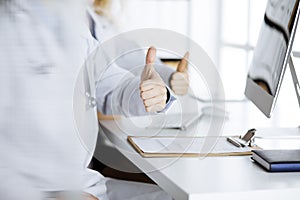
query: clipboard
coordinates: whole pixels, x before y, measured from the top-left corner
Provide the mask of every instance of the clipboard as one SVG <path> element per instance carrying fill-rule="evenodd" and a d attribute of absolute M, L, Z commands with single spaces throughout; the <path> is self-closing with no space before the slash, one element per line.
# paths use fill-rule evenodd
<path fill-rule="evenodd" d="M 148 137 L 146 136 L 128 136 L 127 139 L 136 151 L 144 157 L 190 157 L 213 156 L 243 156 L 252 155 L 252 149 L 262 149 L 254 144 L 252 147 L 247 146 L 243 147 L 238 147 L 230 143 L 227 139 L 228 138 L 223 136 L 215 137 L 189 137 L 155 136 Z M 205 145 L 209 147 L 203 151 L 203 147 Z M 238 138 L 240 136 L 232 136 Z"/>

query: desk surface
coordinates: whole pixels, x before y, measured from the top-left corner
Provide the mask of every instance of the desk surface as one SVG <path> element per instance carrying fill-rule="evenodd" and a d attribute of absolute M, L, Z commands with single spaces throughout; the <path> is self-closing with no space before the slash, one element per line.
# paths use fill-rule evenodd
<path fill-rule="evenodd" d="M 143 125 L 150 119 L 146 117 L 128 118 L 124 118 L 114 121 L 104 121 L 100 123 L 110 141 L 118 148 L 118 150 L 144 172 L 163 189 L 170 194 L 177 200 L 212 199 L 235 199 L 239 198 L 244 199 L 291 199 L 300 195 L 300 173 L 268 173 L 251 161 L 250 156 L 228 157 L 211 157 L 189 158 L 143 158 L 134 150 L 126 140 L 128 135 L 142 136 L 147 135 L 205 135 L 209 124 L 211 120 L 209 116 L 204 116 L 199 121 L 186 131 L 166 129 L 162 130 L 144 129 Z M 242 134 L 248 129 L 254 127 L 258 129 L 258 135 L 264 137 L 281 137 L 292 136 L 299 139 L 293 139 L 294 142 L 292 146 L 288 142 L 287 145 L 278 144 L 273 138 L 269 141 L 259 141 L 267 148 L 296 147 L 300 147 L 300 129 L 295 128 L 289 129 L 284 126 L 296 126 L 297 120 L 278 120 L 277 118 L 267 119 L 249 102 L 234 102 L 232 103 L 226 103 L 226 109 L 230 111 L 229 119 L 225 122 L 224 128 L 220 135 Z M 287 111 L 284 115 L 290 116 L 290 113 Z M 299 116 L 299 112 L 294 115 Z"/>

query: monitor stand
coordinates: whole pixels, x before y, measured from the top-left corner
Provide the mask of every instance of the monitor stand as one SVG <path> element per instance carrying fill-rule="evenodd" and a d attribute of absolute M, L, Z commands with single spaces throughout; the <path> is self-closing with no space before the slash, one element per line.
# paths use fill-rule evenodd
<path fill-rule="evenodd" d="M 294 86 L 298 100 L 299 106 L 300 108 L 300 87 L 296 72 L 294 66 L 292 59 L 292 56 L 290 56 L 289 63 L 291 73 L 294 85 Z"/>
<path fill-rule="evenodd" d="M 296 71 L 294 67 L 293 60 L 292 61 L 292 56 L 290 56 L 289 63 L 291 73 L 293 81 L 294 87 L 296 92 L 297 100 L 298 98 L 299 108 L 300 106 L 300 87 Z M 300 129 L 300 124 L 299 127 Z"/>

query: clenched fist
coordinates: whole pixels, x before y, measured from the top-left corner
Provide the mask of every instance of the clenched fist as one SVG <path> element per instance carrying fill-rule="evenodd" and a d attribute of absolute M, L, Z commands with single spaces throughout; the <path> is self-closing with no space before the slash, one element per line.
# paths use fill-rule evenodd
<path fill-rule="evenodd" d="M 165 84 L 153 66 L 153 64 L 155 60 L 156 54 L 156 50 L 154 47 L 150 47 L 148 50 L 146 57 L 146 64 L 143 71 L 141 75 L 140 91 L 140 95 L 143 101 L 145 108 L 147 112 L 157 112 L 161 111 L 165 108 L 166 104 L 167 96 L 167 90 Z"/>
<path fill-rule="evenodd" d="M 187 71 L 188 62 L 187 62 L 189 55 L 189 53 L 187 52 L 182 59 L 178 65 L 177 68 L 176 72 L 173 73 L 171 77 L 170 84 L 171 88 L 174 92 L 175 94 L 180 95 L 184 95 L 187 93 L 189 86 L 189 79 Z"/>

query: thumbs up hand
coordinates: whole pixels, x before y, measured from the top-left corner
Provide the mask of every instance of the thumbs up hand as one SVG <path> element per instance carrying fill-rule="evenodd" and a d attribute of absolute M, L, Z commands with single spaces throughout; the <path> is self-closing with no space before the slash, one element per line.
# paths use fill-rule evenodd
<path fill-rule="evenodd" d="M 189 52 L 186 52 L 184 56 L 178 65 L 177 68 L 176 72 L 173 73 L 171 77 L 170 84 L 171 88 L 174 92 L 175 94 L 179 95 L 183 95 L 187 93 L 189 86 L 189 79 L 187 71 L 188 62 L 187 61 L 189 56 Z"/>
<path fill-rule="evenodd" d="M 156 112 L 161 111 L 165 108 L 166 104 L 167 96 L 167 90 L 165 85 L 163 81 L 153 66 L 153 64 L 155 60 L 156 54 L 156 50 L 154 47 L 150 47 L 148 50 L 146 57 L 146 65 L 141 75 L 140 94 L 147 112 Z"/>

